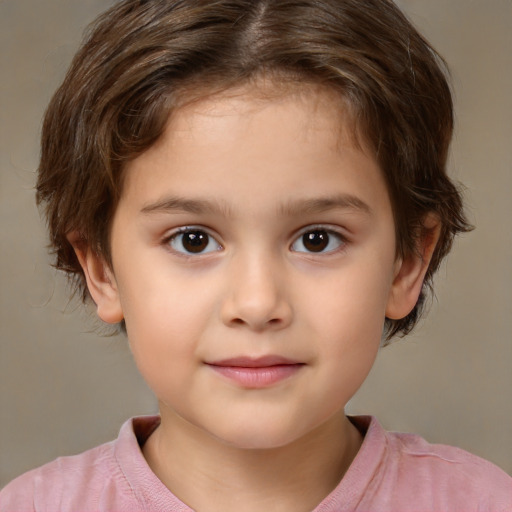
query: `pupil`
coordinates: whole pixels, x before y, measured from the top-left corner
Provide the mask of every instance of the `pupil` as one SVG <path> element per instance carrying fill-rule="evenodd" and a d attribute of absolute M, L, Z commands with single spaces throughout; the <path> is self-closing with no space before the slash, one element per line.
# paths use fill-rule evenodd
<path fill-rule="evenodd" d="M 329 235 L 324 231 L 313 231 L 303 235 L 303 244 L 309 251 L 314 252 L 320 252 L 324 250 L 327 246 L 329 242 Z"/>
<path fill-rule="evenodd" d="M 198 231 L 192 231 L 184 234 L 183 239 L 183 245 L 185 249 L 189 252 L 194 253 L 198 253 L 202 251 L 207 247 L 208 243 L 208 234 Z"/>

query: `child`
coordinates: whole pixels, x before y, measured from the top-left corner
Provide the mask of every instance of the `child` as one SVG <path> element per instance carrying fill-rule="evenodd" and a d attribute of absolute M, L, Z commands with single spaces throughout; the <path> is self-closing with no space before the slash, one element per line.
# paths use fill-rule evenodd
<path fill-rule="evenodd" d="M 468 230 L 458 192 L 444 172 L 452 128 L 452 102 L 439 57 L 389 0 L 124 0 L 100 17 L 51 103 L 45 118 L 37 195 L 46 212 L 58 266 L 75 279 L 77 289 L 94 301 L 100 319 L 125 329 L 137 366 L 159 400 L 160 416 L 136 418 L 125 423 L 117 440 L 74 457 L 63 458 L 19 477 L 0 493 L 0 510 L 249 511 L 266 509 L 274 511 L 503 511 L 512 509 L 512 479 L 489 463 L 455 448 L 428 444 L 418 436 L 385 432 L 374 417 L 346 417 L 343 408 L 366 378 L 383 338 L 410 332 L 419 316 L 426 288 L 457 233 Z"/>

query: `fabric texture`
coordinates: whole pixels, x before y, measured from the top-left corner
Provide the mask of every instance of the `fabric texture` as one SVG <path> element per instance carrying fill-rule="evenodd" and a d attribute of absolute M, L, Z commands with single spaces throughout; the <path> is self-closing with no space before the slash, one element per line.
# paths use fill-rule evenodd
<path fill-rule="evenodd" d="M 366 435 L 361 449 L 338 486 L 315 508 L 313 512 L 372 512 L 459 512 L 512 512 L 512 478 L 492 464 L 460 449 L 442 445 L 432 445 L 417 435 L 386 432 L 374 417 L 351 417 L 352 422 Z M 118 439 L 75 456 L 63 457 L 19 477 L 6 486 L 0 493 L 0 512 L 69 512 L 84 511 L 163 512 L 193 512 L 190 508 L 171 493 L 148 467 L 140 448 L 159 423 L 159 416 L 132 418 L 122 426 Z"/>

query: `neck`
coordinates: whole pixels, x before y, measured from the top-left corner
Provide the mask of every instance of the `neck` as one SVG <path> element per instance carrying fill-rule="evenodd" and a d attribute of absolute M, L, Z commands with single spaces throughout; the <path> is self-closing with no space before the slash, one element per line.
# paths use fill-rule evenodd
<path fill-rule="evenodd" d="M 241 449 L 226 444 L 172 414 L 162 414 L 162 424 L 150 437 L 143 448 L 144 455 L 150 467 L 159 478 L 179 499 L 198 512 L 260 511 L 266 508 L 278 512 L 311 510 L 336 487 L 357 453 L 362 441 L 361 435 L 341 411 L 315 430 L 285 446 L 269 449 Z"/>

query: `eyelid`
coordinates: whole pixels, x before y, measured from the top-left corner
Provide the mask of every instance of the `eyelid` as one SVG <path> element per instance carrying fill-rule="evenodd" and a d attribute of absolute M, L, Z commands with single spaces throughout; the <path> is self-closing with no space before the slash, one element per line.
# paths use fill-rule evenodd
<path fill-rule="evenodd" d="M 170 231 L 162 238 L 162 245 L 166 246 L 166 249 L 181 257 L 190 258 L 197 258 L 197 257 L 209 255 L 218 251 L 223 248 L 222 244 L 219 241 L 217 235 L 212 234 L 211 230 L 202 225 L 189 225 L 185 226 L 181 226 Z M 186 251 L 181 251 L 177 250 L 171 246 L 172 240 L 183 234 L 190 232 L 203 232 L 211 239 L 215 241 L 217 248 L 213 250 L 204 251 L 195 253 Z"/>
<path fill-rule="evenodd" d="M 335 254 L 344 249 L 349 242 L 349 240 L 347 236 L 339 226 L 335 226 L 328 224 L 312 224 L 300 229 L 293 239 L 290 245 L 290 249 L 294 252 L 306 254 L 310 256 L 325 256 Z M 323 231 L 330 235 L 333 235 L 340 240 L 340 246 L 325 252 L 323 251 L 316 252 L 312 251 L 301 251 L 293 250 L 293 246 L 306 234 L 315 231 Z"/>

